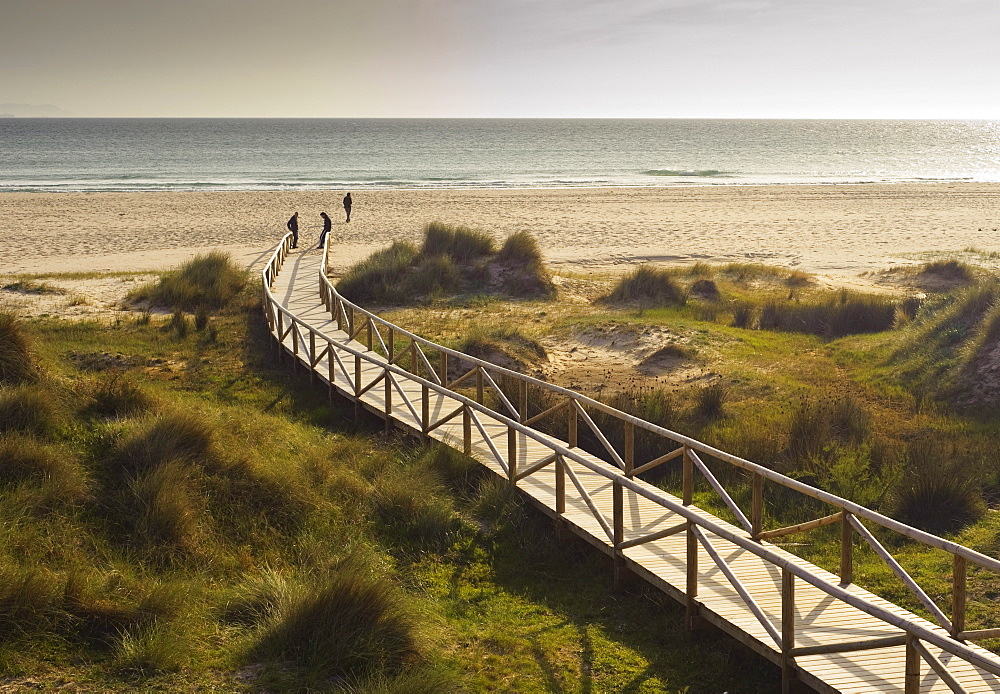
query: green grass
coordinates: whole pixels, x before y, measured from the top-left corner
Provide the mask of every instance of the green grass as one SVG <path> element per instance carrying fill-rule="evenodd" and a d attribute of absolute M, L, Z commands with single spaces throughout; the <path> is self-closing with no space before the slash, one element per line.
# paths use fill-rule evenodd
<path fill-rule="evenodd" d="M 718 634 L 691 642 L 681 628 L 678 608 L 655 593 L 614 595 L 603 559 L 585 546 L 555 542 L 551 527 L 490 473 L 451 450 L 382 437 L 379 422 L 354 421 L 351 409 L 271 360 L 259 307 L 248 297 L 239 297 L 212 319 L 218 339 L 207 342 L 194 333 L 180 340 L 166 316 L 104 323 L 37 320 L 24 329 L 28 344 L 45 344 L 45 351 L 30 355 L 42 379 L 0 391 L 35 404 L 9 421 L 23 422 L 0 433 L 0 455 L 7 463 L 0 478 L 0 622 L 5 626 L 0 672 L 11 688 L 72 681 L 95 691 L 180 690 L 263 691 L 538 691 L 559 688 L 770 691 L 777 671 Z M 355 638 L 339 638 L 349 626 Z"/>

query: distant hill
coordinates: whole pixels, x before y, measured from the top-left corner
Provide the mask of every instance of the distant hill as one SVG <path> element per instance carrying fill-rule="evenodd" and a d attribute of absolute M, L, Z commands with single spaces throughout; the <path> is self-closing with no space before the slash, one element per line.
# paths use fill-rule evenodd
<path fill-rule="evenodd" d="M 35 105 L 15 103 L 0 103 L 0 117 L 70 117 L 74 115 L 56 106 L 47 104 L 41 105 Z"/>

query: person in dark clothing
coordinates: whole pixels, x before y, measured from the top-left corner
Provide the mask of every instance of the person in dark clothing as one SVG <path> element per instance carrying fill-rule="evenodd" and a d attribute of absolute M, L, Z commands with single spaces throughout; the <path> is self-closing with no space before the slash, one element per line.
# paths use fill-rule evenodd
<path fill-rule="evenodd" d="M 346 212 L 346 221 L 349 222 L 351 214 L 352 202 L 351 194 L 349 191 L 344 198 L 343 201 L 344 208 Z"/>
<path fill-rule="evenodd" d="M 289 220 L 286 225 L 288 229 L 293 235 L 292 244 L 291 248 L 297 248 L 298 236 L 298 212 L 295 212 Z"/>
<path fill-rule="evenodd" d="M 330 232 L 332 224 L 331 220 L 326 212 L 321 212 L 320 215 L 323 220 L 323 229 L 319 239 L 318 248 L 322 250 L 327 234 Z"/>

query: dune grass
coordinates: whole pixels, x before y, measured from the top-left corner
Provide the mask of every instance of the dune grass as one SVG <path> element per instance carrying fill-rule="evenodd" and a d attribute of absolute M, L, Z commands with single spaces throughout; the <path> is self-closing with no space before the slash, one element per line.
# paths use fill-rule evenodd
<path fill-rule="evenodd" d="M 611 304 L 634 304 L 647 307 L 656 306 L 667 306 L 683 304 L 686 298 L 682 289 L 674 277 L 674 273 L 668 270 L 646 266 L 640 266 L 620 281 L 607 296 L 604 301 Z"/>
<path fill-rule="evenodd" d="M 176 271 L 167 274 L 157 282 L 140 288 L 129 295 L 128 300 L 133 303 L 143 302 L 176 310 L 189 311 L 203 310 L 218 311 L 224 307 L 243 290 L 249 279 L 248 273 L 234 264 L 230 256 L 225 253 L 214 251 L 206 255 L 200 255 L 184 264 Z"/>
<path fill-rule="evenodd" d="M 28 338 L 18 318 L 11 313 L 5 311 L 0 313 L 0 385 L 15 385 L 36 380 L 37 374 Z"/>
<path fill-rule="evenodd" d="M 555 294 L 555 288 L 543 263 L 535 239 L 525 232 L 512 235 L 498 252 L 492 238 L 485 232 L 433 222 L 425 227 L 424 238 L 420 248 L 406 242 L 398 241 L 348 269 L 336 284 L 339 292 L 352 301 L 382 305 L 406 305 L 464 295 L 503 294 L 526 298 L 552 298 Z"/>

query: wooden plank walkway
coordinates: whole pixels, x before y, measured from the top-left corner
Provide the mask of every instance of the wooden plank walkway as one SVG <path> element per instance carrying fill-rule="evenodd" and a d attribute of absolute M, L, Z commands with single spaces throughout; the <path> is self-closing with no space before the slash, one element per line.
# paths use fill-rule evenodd
<path fill-rule="evenodd" d="M 321 278 L 323 251 L 289 251 L 287 237 L 263 274 L 265 306 L 272 331 L 282 347 L 329 387 L 383 418 L 388 410 L 391 424 L 465 450 L 497 474 L 509 479 L 513 466 L 518 488 L 542 511 L 565 522 L 567 528 L 616 559 L 616 571 L 630 570 L 687 606 L 689 617 L 709 621 L 783 668 L 782 690 L 788 690 L 794 677 L 821 692 L 1000 692 L 1000 661 L 990 651 L 955 640 L 948 630 L 893 604 L 770 543 L 754 541 L 746 528 L 735 526 L 691 505 L 566 442 L 520 424 L 514 402 L 493 413 L 481 406 L 484 372 L 476 371 L 466 382 L 476 381 L 477 399 L 443 389 L 425 354 L 407 343 L 399 353 L 372 324 L 351 315 L 355 309 L 331 294 Z M 865 642 L 866 649 L 812 654 L 811 648 Z M 666 536 L 642 543 L 629 544 L 656 533 Z M 397 365 L 409 358 L 411 375 Z M 885 621 L 895 616 L 904 627 Z M 397 359 L 389 366 L 389 352 Z"/>

